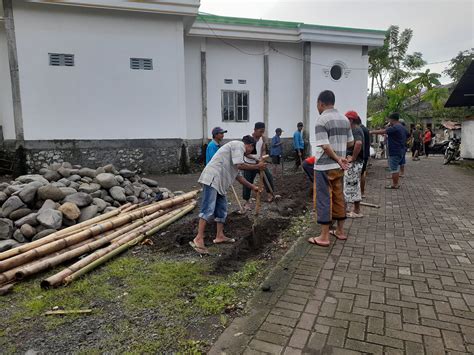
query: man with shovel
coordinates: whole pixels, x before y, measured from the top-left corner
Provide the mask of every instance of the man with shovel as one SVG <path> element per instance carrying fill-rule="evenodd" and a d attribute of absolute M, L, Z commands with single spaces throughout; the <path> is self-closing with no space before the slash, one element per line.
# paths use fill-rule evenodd
<path fill-rule="evenodd" d="M 227 243 L 234 243 L 235 239 L 226 237 L 224 233 L 224 225 L 227 215 L 227 203 L 226 192 L 235 180 L 247 188 L 258 192 L 259 188 L 239 175 L 239 170 L 250 171 L 258 171 L 266 168 L 266 164 L 262 161 L 257 164 L 248 164 L 244 162 L 244 155 L 248 155 L 254 150 L 255 144 L 255 139 L 249 135 L 243 137 L 242 141 L 231 141 L 220 148 L 215 154 L 212 160 L 207 164 L 198 181 L 202 184 L 203 188 L 201 207 L 199 217 L 199 223 L 198 232 L 194 240 L 189 243 L 194 250 L 200 254 L 209 254 L 204 242 L 206 224 L 215 221 L 217 228 L 216 238 L 213 241 L 214 244 Z"/>

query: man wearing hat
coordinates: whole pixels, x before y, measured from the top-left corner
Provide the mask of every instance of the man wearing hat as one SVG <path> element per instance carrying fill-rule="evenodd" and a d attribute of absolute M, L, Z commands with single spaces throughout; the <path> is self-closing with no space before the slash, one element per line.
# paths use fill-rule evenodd
<path fill-rule="evenodd" d="M 208 145 L 206 151 L 206 165 L 207 165 L 220 147 L 221 147 L 225 132 L 226 134 L 228 130 L 225 130 L 220 127 L 215 127 L 212 131 L 212 135 L 213 139 L 212 140 Z"/>
<path fill-rule="evenodd" d="M 347 212 L 347 217 L 352 218 L 360 218 L 364 216 L 360 212 L 360 203 L 362 199 L 361 192 L 361 175 L 364 162 L 364 134 L 362 129 L 360 126 L 362 122 L 356 111 L 348 111 L 345 115 L 349 120 L 355 144 L 347 149 L 347 160 L 349 164 L 349 168 L 344 172 L 344 194 L 346 203 L 353 203 L 353 211 Z"/>
<path fill-rule="evenodd" d="M 198 232 L 194 240 L 189 243 L 194 250 L 201 254 L 208 254 L 208 251 L 204 244 L 205 230 L 207 223 L 214 221 L 216 222 L 216 234 L 213 244 L 228 243 L 236 242 L 234 239 L 226 237 L 224 233 L 224 225 L 227 215 L 227 200 L 226 195 L 227 191 L 232 184 L 236 180 L 249 190 L 259 191 L 259 188 L 253 184 L 248 182 L 245 178 L 239 175 L 239 170 L 245 170 L 258 171 L 265 168 L 266 164 L 262 161 L 257 164 L 248 164 L 244 162 L 244 156 L 249 154 L 255 149 L 255 139 L 249 135 L 243 137 L 242 141 L 231 141 L 221 147 L 204 169 L 198 181 L 203 187 L 202 200 L 200 208 Z"/>
<path fill-rule="evenodd" d="M 271 144 L 270 155 L 272 159 L 273 169 L 273 174 L 276 175 L 276 167 L 281 164 L 282 148 L 281 135 L 283 131 L 280 127 L 275 130 L 275 135 L 272 139 Z"/>

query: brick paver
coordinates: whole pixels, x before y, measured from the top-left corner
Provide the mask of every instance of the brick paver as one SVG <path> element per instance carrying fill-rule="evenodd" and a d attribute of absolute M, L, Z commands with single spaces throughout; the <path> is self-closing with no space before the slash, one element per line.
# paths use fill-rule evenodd
<path fill-rule="evenodd" d="M 310 246 L 294 262 L 298 264 L 283 290 L 269 304 L 269 312 L 257 331 L 247 333 L 248 340 L 242 353 L 303 354 L 317 353 L 334 354 L 372 353 L 377 354 L 416 354 L 473 353 L 474 346 L 474 173 L 455 166 L 442 166 L 440 157 L 416 162 L 408 162 L 407 177 L 403 178 L 401 190 L 384 190 L 386 172 L 382 161 L 374 162 L 369 178 L 367 201 L 380 204 L 380 209 L 363 208 L 364 219 L 348 220 L 349 239 L 345 242 L 336 241 L 329 250 Z"/>

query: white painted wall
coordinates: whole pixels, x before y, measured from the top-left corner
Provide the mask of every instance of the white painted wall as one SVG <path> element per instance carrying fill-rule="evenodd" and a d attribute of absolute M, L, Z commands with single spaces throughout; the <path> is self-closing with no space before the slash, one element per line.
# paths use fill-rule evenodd
<path fill-rule="evenodd" d="M 462 123 L 461 138 L 461 158 L 474 159 L 474 120 L 466 120 Z"/>
<path fill-rule="evenodd" d="M 272 43 L 271 45 L 281 53 L 270 50 L 269 55 L 269 126 L 268 137 L 273 137 L 276 128 L 282 128 L 284 132 L 281 137 L 292 137 L 298 122 L 303 121 L 303 61 L 293 58 L 302 58 L 302 44 L 294 44 Z"/>
<path fill-rule="evenodd" d="M 2 126 L 4 139 L 15 139 L 15 129 L 14 124 L 13 109 L 11 85 L 11 81 L 9 69 L 8 53 L 7 49 L 5 32 L 4 27 L 4 22 L 0 21 L 0 125 Z"/>
<path fill-rule="evenodd" d="M 18 0 L 14 5 L 25 136 L 26 140 L 59 139 L 108 139 L 175 138 L 186 136 L 184 64 L 184 43 L 182 22 L 176 17 L 116 11 L 109 11 L 28 3 Z M 53 67 L 48 65 L 48 52 L 75 54 L 76 67 Z M 130 70 L 129 57 L 153 58 L 154 71 Z"/>
<path fill-rule="evenodd" d="M 337 45 L 312 43 L 311 54 L 311 59 L 312 63 L 319 63 L 311 65 L 311 85 L 310 126 L 310 139 L 314 147 L 314 129 L 315 121 L 319 115 L 316 108 L 317 98 L 320 92 L 324 90 L 330 90 L 334 92 L 336 97 L 335 108 L 342 114 L 350 110 L 355 110 L 361 118 L 364 124 L 366 123 L 367 107 L 367 86 L 368 76 L 367 72 L 368 64 L 368 56 L 362 56 L 362 46 Z M 347 77 L 343 75 L 341 79 L 337 81 L 333 80 L 330 75 L 325 73 L 323 69 L 329 69 L 318 64 L 330 65 L 336 62 L 343 62 L 350 71 Z"/>
<path fill-rule="evenodd" d="M 237 139 L 252 132 L 255 122 L 263 121 L 263 55 L 251 55 L 245 54 L 230 46 L 216 39 L 207 39 L 206 49 L 207 61 L 207 83 L 208 87 L 207 91 L 208 99 L 208 134 L 210 139 L 212 127 L 219 126 L 229 131 L 226 135 L 226 138 Z M 221 108 L 221 90 L 249 90 L 249 122 L 235 122 L 227 123 L 222 121 Z M 226 40 L 247 53 L 258 54 L 262 54 L 264 50 L 263 42 Z M 238 79 L 244 79 L 248 81 L 245 85 L 238 84 Z M 233 79 L 233 84 L 224 84 L 224 79 Z"/>
<path fill-rule="evenodd" d="M 201 42 L 204 39 L 192 37 L 185 37 L 184 41 L 185 65 L 186 102 L 186 113 L 187 135 L 187 139 L 197 139 L 202 138 L 202 105 L 201 82 Z"/>

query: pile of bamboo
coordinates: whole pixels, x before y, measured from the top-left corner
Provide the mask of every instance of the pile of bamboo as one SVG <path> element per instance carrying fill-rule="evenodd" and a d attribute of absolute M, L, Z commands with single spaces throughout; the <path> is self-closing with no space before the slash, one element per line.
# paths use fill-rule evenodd
<path fill-rule="evenodd" d="M 195 196 L 199 194 L 197 190 L 180 196 L 143 206 L 127 204 L 118 209 L 84 222 L 62 230 L 35 241 L 4 252 L 0 254 L 0 288 L 30 276 L 52 268 L 67 262 L 76 261 L 61 271 L 41 281 L 41 286 L 45 288 L 57 286 L 69 283 L 131 247 L 141 242 L 148 237 L 177 220 L 194 209 L 196 205 Z"/>

